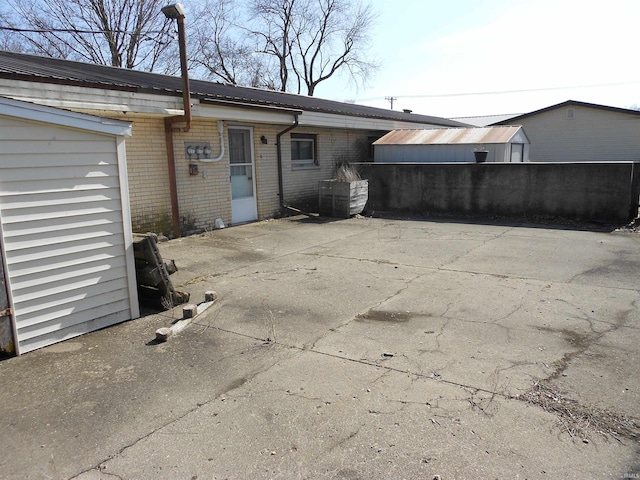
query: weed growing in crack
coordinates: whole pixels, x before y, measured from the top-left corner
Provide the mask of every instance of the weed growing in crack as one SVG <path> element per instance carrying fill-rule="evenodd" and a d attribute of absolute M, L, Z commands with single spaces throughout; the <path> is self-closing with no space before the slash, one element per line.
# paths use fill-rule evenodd
<path fill-rule="evenodd" d="M 472 409 L 476 409 L 488 416 L 492 416 L 499 410 L 499 405 L 493 401 L 498 397 L 506 398 L 509 396 L 507 392 L 510 384 L 509 379 L 501 385 L 499 379 L 499 371 L 497 370 L 490 376 L 491 384 L 490 393 L 489 397 L 476 397 L 480 391 L 478 390 L 473 390 L 471 396 L 468 400 L 471 405 Z M 481 393 L 487 393 L 485 390 Z"/>
<path fill-rule="evenodd" d="M 268 310 L 269 314 L 269 318 L 267 318 L 265 322 L 267 331 L 265 341 L 265 343 L 272 344 L 277 343 L 276 334 L 275 321 L 275 317 L 272 311 Z"/>
<path fill-rule="evenodd" d="M 166 310 L 170 310 L 174 307 L 174 303 L 170 295 L 166 295 L 161 297 L 160 302 L 162 307 Z"/>
<path fill-rule="evenodd" d="M 610 436 L 621 442 L 621 437 L 637 441 L 640 437 L 640 420 L 631 418 L 625 415 L 616 414 L 607 410 L 580 405 L 577 401 L 564 396 L 561 392 L 551 386 L 536 382 L 530 390 L 514 398 L 540 407 L 544 410 L 557 416 L 560 426 L 574 439 L 579 438 L 586 442 L 588 441 L 588 432 L 592 431 L 600 434 L 606 438 Z"/>

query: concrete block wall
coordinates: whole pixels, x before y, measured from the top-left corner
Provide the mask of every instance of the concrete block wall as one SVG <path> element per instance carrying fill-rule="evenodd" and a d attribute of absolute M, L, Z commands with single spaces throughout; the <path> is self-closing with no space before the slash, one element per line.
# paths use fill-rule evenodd
<path fill-rule="evenodd" d="M 387 164 L 378 163 L 357 165 L 362 177 L 369 180 L 369 194 L 368 211 L 391 211 L 424 214 L 463 214 L 498 215 L 510 217 L 533 216 L 553 217 L 610 223 L 628 222 L 637 215 L 640 192 L 640 163 L 591 162 L 587 163 L 497 163 L 475 164 Z"/>

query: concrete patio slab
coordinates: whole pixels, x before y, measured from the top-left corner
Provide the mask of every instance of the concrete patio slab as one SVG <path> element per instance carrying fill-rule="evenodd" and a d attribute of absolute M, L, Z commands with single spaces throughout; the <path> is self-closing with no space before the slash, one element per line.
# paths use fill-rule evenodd
<path fill-rule="evenodd" d="M 337 221 L 297 217 L 223 229 L 159 244 L 163 257 L 174 259 L 179 269 L 171 278 L 179 289 L 189 291 L 196 302 L 210 289 L 219 293 L 218 301 L 165 343 L 154 342 L 155 331 L 181 317 L 180 306 L 1 362 L 0 478 L 151 479 L 329 478 L 334 479 L 464 479 L 493 478 L 562 479 L 640 478 L 640 420 L 640 298 L 640 235 L 538 227 L 374 218 L 355 218 Z"/>

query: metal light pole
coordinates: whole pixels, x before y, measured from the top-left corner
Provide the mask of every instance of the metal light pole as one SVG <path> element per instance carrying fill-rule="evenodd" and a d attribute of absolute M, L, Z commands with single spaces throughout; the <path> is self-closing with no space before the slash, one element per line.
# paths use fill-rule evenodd
<path fill-rule="evenodd" d="M 187 129 L 190 127 L 191 117 L 190 91 L 187 64 L 185 25 L 184 27 L 185 12 L 184 7 L 179 3 L 164 6 L 161 10 L 168 19 L 173 19 L 177 20 L 179 49 L 180 54 L 181 74 L 183 89 L 184 113 L 187 124 Z"/>
<path fill-rule="evenodd" d="M 178 27 L 178 35 L 180 56 L 184 115 L 165 118 L 165 138 L 167 150 L 167 154 L 170 194 L 172 215 L 172 226 L 174 237 L 181 237 L 181 232 L 179 204 L 177 187 L 176 168 L 173 137 L 174 123 L 184 121 L 187 123 L 183 130 L 187 133 L 190 129 L 191 123 L 191 113 L 190 90 L 187 66 L 186 39 L 184 23 L 185 15 L 184 7 L 179 3 L 164 6 L 160 11 L 169 19 L 176 19 Z"/>

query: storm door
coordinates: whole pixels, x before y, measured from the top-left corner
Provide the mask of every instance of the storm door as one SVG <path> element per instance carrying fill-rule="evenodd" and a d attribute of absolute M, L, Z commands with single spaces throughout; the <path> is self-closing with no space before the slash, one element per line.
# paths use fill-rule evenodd
<path fill-rule="evenodd" d="M 231 192 L 232 220 L 232 224 L 242 223 L 257 220 L 257 205 L 255 193 L 256 188 L 255 175 L 255 167 L 253 158 L 252 137 L 252 132 L 251 128 L 232 127 L 228 128 L 229 146 Z"/>

